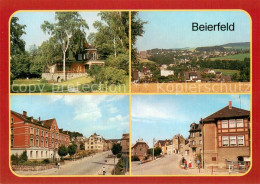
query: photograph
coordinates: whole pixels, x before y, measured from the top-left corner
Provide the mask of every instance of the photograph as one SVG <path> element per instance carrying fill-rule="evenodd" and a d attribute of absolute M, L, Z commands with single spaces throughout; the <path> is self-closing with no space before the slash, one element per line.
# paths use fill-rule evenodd
<path fill-rule="evenodd" d="M 30 176 L 34 175 L 39 176 L 87 176 L 110 175 L 129 175 L 129 97 L 126 95 L 87 95 L 83 96 L 79 95 L 15 95 L 11 96 L 10 123 L 10 168 L 16 176 Z"/>
<path fill-rule="evenodd" d="M 129 11 L 34 11 L 17 11 L 10 19 L 10 93 L 91 93 L 129 93 Z"/>
<path fill-rule="evenodd" d="M 242 10 L 226 11 L 182 11 L 146 11 L 132 12 L 132 19 L 131 23 L 132 35 L 131 80 L 131 89 L 132 93 L 250 93 L 251 87 L 250 70 L 251 64 L 251 20 L 249 15 Z"/>
<path fill-rule="evenodd" d="M 131 173 L 135 176 L 195 176 L 242 176 L 249 172 L 251 165 L 252 152 L 251 123 L 251 108 L 250 95 L 242 95 L 132 95 L 131 134 Z"/>

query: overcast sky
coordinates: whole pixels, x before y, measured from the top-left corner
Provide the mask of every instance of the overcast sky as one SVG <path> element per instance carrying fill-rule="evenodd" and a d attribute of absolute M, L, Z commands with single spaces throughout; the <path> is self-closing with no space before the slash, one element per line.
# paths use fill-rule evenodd
<path fill-rule="evenodd" d="M 39 116 L 43 120 L 54 118 L 56 118 L 59 128 L 63 128 L 63 130 L 76 131 L 82 133 L 87 137 L 96 132 L 97 133 L 108 139 L 117 138 L 121 138 L 123 133 L 129 133 L 129 97 L 126 95 L 30 95 L 11 95 L 11 109 L 21 114 L 23 110 L 27 111 L 27 116 L 32 116 L 37 119 Z"/>
<path fill-rule="evenodd" d="M 142 20 L 148 22 L 145 26 L 145 32 L 143 37 L 139 37 L 136 45 L 139 50 L 144 50 L 156 48 L 179 48 L 205 46 L 211 46 L 218 45 L 235 42 L 250 42 L 250 20 L 248 16 L 245 12 L 241 11 L 144 11 L 140 11 L 139 16 Z M 222 24 L 231 23 L 235 22 L 235 32 L 225 31 L 213 31 L 209 32 L 197 31 L 196 32 L 192 31 L 192 22 L 196 22 L 200 24 L 218 24 L 219 21 Z"/>
<path fill-rule="evenodd" d="M 250 110 L 250 95 L 241 95 L 239 100 L 239 95 L 132 95 L 132 143 L 135 143 L 138 139 L 143 138 L 149 145 L 149 147 L 152 147 L 152 141 L 154 137 L 157 140 L 172 139 L 173 136 L 179 133 L 183 135 L 186 139 L 188 137 L 189 133 L 190 124 L 194 122 L 197 123 L 199 122 L 201 118 L 204 118 L 227 106 L 229 101 L 232 101 L 233 106 L 240 108 L 240 100 L 241 98 L 241 108 L 243 109 Z"/>

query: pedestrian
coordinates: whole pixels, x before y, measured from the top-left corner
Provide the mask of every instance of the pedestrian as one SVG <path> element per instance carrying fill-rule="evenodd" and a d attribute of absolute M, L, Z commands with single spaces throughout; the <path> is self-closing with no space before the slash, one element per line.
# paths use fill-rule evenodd
<path fill-rule="evenodd" d="M 185 161 L 184 157 L 182 155 L 182 165 L 184 165 L 184 161 Z"/>
<path fill-rule="evenodd" d="M 103 171 L 103 175 L 106 175 L 105 167 L 104 165 L 102 169 Z"/>
<path fill-rule="evenodd" d="M 187 167 L 187 160 L 186 159 L 184 160 L 185 170 Z"/>
<path fill-rule="evenodd" d="M 189 160 L 189 170 L 192 166 L 192 162 L 193 161 Z"/>
<path fill-rule="evenodd" d="M 60 169 L 60 163 L 59 162 L 57 163 L 58 169 Z"/>
<path fill-rule="evenodd" d="M 198 158 L 197 163 L 199 169 L 200 167 L 200 160 Z"/>

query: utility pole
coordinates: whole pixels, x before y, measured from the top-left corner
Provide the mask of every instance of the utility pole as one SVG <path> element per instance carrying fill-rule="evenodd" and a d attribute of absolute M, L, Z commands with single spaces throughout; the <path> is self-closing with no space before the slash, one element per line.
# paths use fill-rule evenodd
<path fill-rule="evenodd" d="M 154 159 L 154 146 L 155 138 L 153 138 L 153 161 Z"/>

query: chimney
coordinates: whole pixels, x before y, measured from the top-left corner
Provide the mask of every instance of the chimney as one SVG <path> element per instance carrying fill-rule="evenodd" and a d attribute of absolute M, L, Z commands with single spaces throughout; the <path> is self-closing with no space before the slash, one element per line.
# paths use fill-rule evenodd
<path fill-rule="evenodd" d="M 27 111 L 23 111 L 23 115 L 26 116 L 27 116 Z"/>
<path fill-rule="evenodd" d="M 229 101 L 229 109 L 232 109 L 232 101 Z"/>
<path fill-rule="evenodd" d="M 41 118 L 39 116 L 38 120 L 41 121 Z"/>

